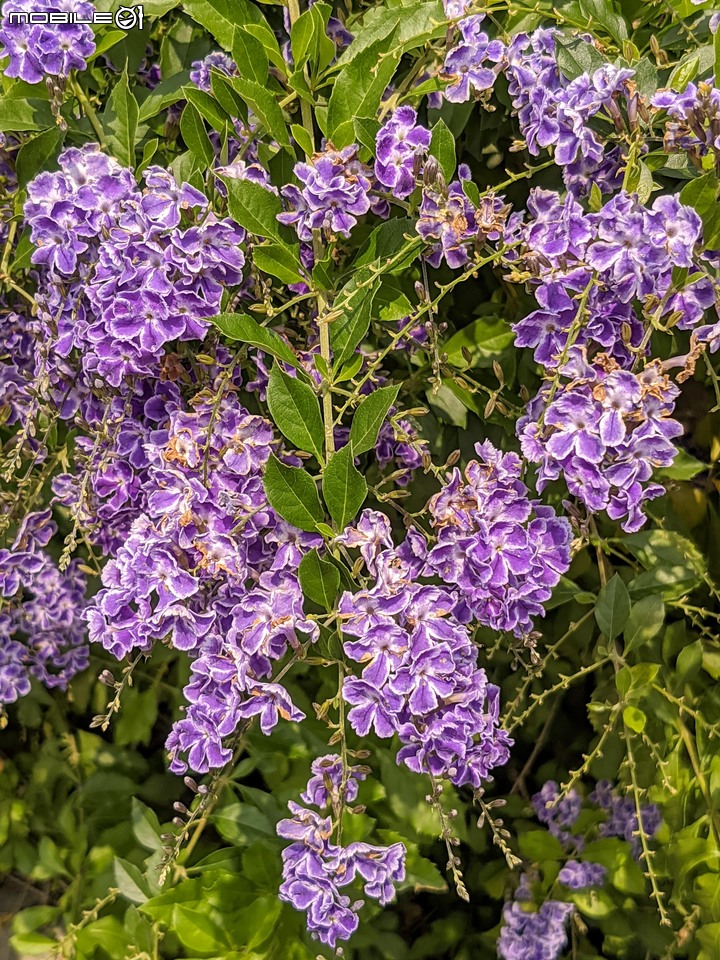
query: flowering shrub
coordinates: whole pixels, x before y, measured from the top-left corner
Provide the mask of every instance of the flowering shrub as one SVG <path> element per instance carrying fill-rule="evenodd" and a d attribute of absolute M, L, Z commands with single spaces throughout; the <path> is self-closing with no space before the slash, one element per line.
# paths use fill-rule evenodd
<path fill-rule="evenodd" d="M 20 890 L 11 932 L 16 952 L 68 958 L 445 958 L 676 957 L 711 960 L 720 952 L 718 767 L 720 570 L 718 505 L 720 292 L 720 21 L 708 1 L 573 0 L 564 4 L 419 0 L 365 6 L 213 0 L 150 0 L 132 24 L 93 22 L 93 4 L 5 2 L 0 25 L 0 434 L 3 484 L 0 496 L 0 896 Z"/>

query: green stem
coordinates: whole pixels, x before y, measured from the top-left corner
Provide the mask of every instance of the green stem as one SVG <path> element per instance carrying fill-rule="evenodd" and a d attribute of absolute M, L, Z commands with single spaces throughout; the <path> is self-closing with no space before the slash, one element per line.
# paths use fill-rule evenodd
<path fill-rule="evenodd" d="M 85 93 L 76 78 L 72 77 L 70 81 L 70 85 L 86 116 L 94 130 L 102 147 L 106 148 L 107 144 L 103 128 L 95 111 Z"/>

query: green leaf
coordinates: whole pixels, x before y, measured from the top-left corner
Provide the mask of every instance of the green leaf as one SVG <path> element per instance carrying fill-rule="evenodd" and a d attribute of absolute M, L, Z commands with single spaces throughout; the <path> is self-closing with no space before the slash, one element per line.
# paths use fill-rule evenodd
<path fill-rule="evenodd" d="M 108 145 L 116 158 L 125 166 L 133 167 L 135 162 L 135 144 L 139 115 L 139 106 L 129 86 L 127 67 L 113 88 L 103 115 L 103 124 L 107 137 Z"/>
<path fill-rule="evenodd" d="M 314 548 L 304 555 L 299 566 L 299 577 L 302 590 L 306 597 L 328 611 L 332 609 L 340 588 L 340 575 L 338 569 L 330 562 L 321 558 L 316 548 Z"/>
<path fill-rule="evenodd" d="M 260 41 L 270 62 L 283 74 L 287 72 L 288 66 L 279 46 L 278 41 L 273 31 L 265 19 L 263 18 L 255 23 L 242 23 L 241 29 L 249 34 L 254 38 Z"/>
<path fill-rule="evenodd" d="M 255 81 L 243 78 L 233 78 L 231 82 L 232 86 L 252 110 L 267 132 L 284 148 L 292 150 L 287 127 L 282 111 L 273 94 L 266 86 Z"/>
<path fill-rule="evenodd" d="M 627 26 L 623 18 L 615 12 L 611 0 L 580 0 L 580 7 L 582 11 L 588 18 L 590 28 L 596 25 L 600 27 L 619 44 L 628 38 Z"/>
<path fill-rule="evenodd" d="M 395 42 L 396 27 L 392 27 L 388 34 L 375 42 L 341 69 L 334 82 L 328 105 L 327 122 L 327 135 L 338 150 L 351 144 L 355 138 L 354 117 L 375 117 L 383 94 L 395 71 L 402 52 Z"/>
<path fill-rule="evenodd" d="M 325 518 L 314 480 L 303 468 L 284 465 L 272 454 L 266 465 L 264 477 L 264 486 L 269 503 L 278 514 L 293 525 L 307 532 L 315 532 L 317 523 Z"/>
<path fill-rule="evenodd" d="M 5 97 L 0 99 L 0 133 L 10 133 L 23 131 L 44 130 L 52 126 L 54 122 L 48 102 L 40 99 L 28 99 Z"/>
<path fill-rule="evenodd" d="M 379 281 L 368 267 L 356 271 L 351 279 L 342 289 L 338 295 L 333 308 L 341 313 L 330 325 L 330 336 L 333 353 L 334 368 L 338 368 L 349 359 L 355 349 L 366 335 L 370 325 L 374 298 L 378 289 Z"/>
<path fill-rule="evenodd" d="M 630 729 L 637 733 L 642 733 L 646 726 L 647 718 L 644 712 L 635 706 L 630 705 L 623 708 L 623 721 Z"/>
<path fill-rule="evenodd" d="M 184 97 L 193 104 L 204 119 L 222 136 L 232 124 L 231 118 L 219 104 L 215 98 L 191 84 L 187 84 L 183 89 Z"/>
<path fill-rule="evenodd" d="M 314 152 L 314 145 L 311 136 L 305 128 L 298 124 L 293 124 L 290 129 L 293 137 L 296 142 L 300 147 L 306 157 L 311 157 Z"/>
<path fill-rule="evenodd" d="M 139 105 L 139 123 L 144 123 L 156 116 L 162 110 L 183 98 L 183 87 L 190 77 L 186 71 L 172 76 L 160 82 Z"/>
<path fill-rule="evenodd" d="M 570 37 L 564 34 L 558 33 L 555 37 L 558 67 L 561 73 L 569 80 L 573 80 L 585 73 L 592 73 L 606 63 L 605 59 L 593 45 L 583 38 L 579 37 Z"/>
<path fill-rule="evenodd" d="M 446 183 L 450 183 L 456 168 L 456 152 L 455 139 L 447 126 L 442 119 L 438 119 L 433 128 L 430 149 L 430 154 L 438 161 Z"/>
<path fill-rule="evenodd" d="M 150 897 L 150 891 L 146 880 L 137 866 L 130 862 L 116 857 L 114 863 L 115 884 L 125 898 L 133 903 L 144 904 Z"/>
<path fill-rule="evenodd" d="M 57 939 L 52 939 L 39 933 L 31 932 L 30 933 L 13 935 L 10 939 L 10 943 L 18 956 L 40 956 L 47 957 L 52 955 L 53 949 L 57 947 Z"/>
<path fill-rule="evenodd" d="M 363 117 L 355 117 L 353 121 L 353 126 L 357 140 L 369 150 L 372 155 L 375 154 L 377 134 L 381 128 L 381 124 L 375 118 Z"/>
<path fill-rule="evenodd" d="M 287 363 L 298 370 L 299 366 L 297 358 L 291 349 L 277 332 L 267 327 L 262 327 L 250 315 L 231 313 L 217 315 L 209 320 L 229 339 L 242 342 L 255 347 L 272 356 Z"/>
<path fill-rule="evenodd" d="M 269 68 L 268 56 L 260 40 L 239 26 L 235 30 L 233 36 L 232 51 L 234 59 L 242 76 L 249 80 L 262 84 L 266 84 L 268 80 Z"/>
<path fill-rule="evenodd" d="M 621 633 L 629 617 L 631 606 L 630 599 L 627 588 L 617 572 L 612 578 L 600 591 L 595 608 L 595 617 L 600 629 L 608 639 L 613 640 Z"/>
<path fill-rule="evenodd" d="M 443 347 L 443 352 L 448 353 L 448 364 L 466 369 L 468 363 L 464 355 L 463 348 L 471 353 L 471 364 L 477 366 L 491 364 L 498 354 L 513 342 L 514 336 L 509 326 L 502 318 L 494 316 L 484 316 L 478 318 L 451 337 Z"/>
<path fill-rule="evenodd" d="M 286 241 L 276 216 L 283 210 L 280 198 L 275 194 L 264 188 L 261 184 L 250 181 L 231 178 L 221 178 L 226 185 L 228 194 L 228 209 L 231 216 L 250 233 L 257 236 L 273 239 L 292 250 L 299 264 L 299 250 L 297 245 L 292 246 Z"/>
<path fill-rule="evenodd" d="M 16 171 L 19 191 L 24 190 L 28 183 L 41 171 L 48 169 L 59 153 L 64 139 L 64 133 L 58 126 L 45 131 L 25 142 L 18 152 L 16 159 Z"/>
<path fill-rule="evenodd" d="M 152 138 L 145 143 L 143 149 L 143 153 L 141 161 L 136 168 L 137 175 L 140 176 L 151 162 L 155 155 L 159 146 L 159 138 Z"/>
<path fill-rule="evenodd" d="M 546 830 L 531 830 L 519 833 L 517 838 L 519 849 L 523 857 L 535 862 L 564 859 L 565 854 L 561 841 Z"/>
<path fill-rule="evenodd" d="M 195 953 L 216 954 L 224 947 L 230 946 L 224 931 L 207 913 L 207 908 L 197 909 L 192 909 L 181 904 L 176 904 L 173 909 L 172 918 L 172 932 L 177 936 L 184 946 Z"/>
<path fill-rule="evenodd" d="M 692 180 L 683 187 L 680 193 L 681 202 L 694 208 L 703 221 L 703 238 L 705 246 L 712 249 L 720 245 L 720 206 L 718 199 L 720 192 L 720 183 L 714 173 L 708 173 Z"/>
<path fill-rule="evenodd" d="M 679 448 L 671 466 L 656 470 L 656 476 L 676 480 L 690 480 L 701 474 L 706 473 L 709 469 L 709 464 L 699 460 L 684 450 Z"/>
<path fill-rule="evenodd" d="M 641 203 L 645 204 L 650 197 L 655 186 L 652 174 L 649 168 L 642 160 L 637 160 L 628 177 L 626 188 L 627 187 L 628 192 L 636 192 Z"/>
<path fill-rule="evenodd" d="M 293 284 L 303 282 L 305 278 L 301 275 L 295 258 L 290 248 L 275 242 L 253 247 L 253 260 L 257 268 L 263 272 L 276 277 L 286 284 Z"/>
<path fill-rule="evenodd" d="M 643 598 L 632 605 L 631 610 L 624 628 L 624 648 L 626 653 L 647 643 L 655 637 L 663 625 L 665 616 L 665 605 L 659 596 L 652 595 Z"/>
<path fill-rule="evenodd" d="M 376 442 L 379 431 L 389 411 L 396 399 L 400 388 L 398 384 L 377 389 L 367 396 L 359 405 L 352 420 L 349 444 L 353 450 L 353 455 L 357 456 L 373 448 Z"/>
<path fill-rule="evenodd" d="M 267 395 L 269 409 L 275 423 L 286 438 L 298 449 L 314 454 L 318 461 L 323 462 L 323 424 L 318 397 L 310 386 L 283 372 L 278 365 L 274 364 L 270 374 Z"/>
<path fill-rule="evenodd" d="M 688 85 L 697 75 L 700 65 L 700 57 L 695 53 L 691 52 L 679 62 L 672 72 L 667 82 L 667 87 L 678 92 L 684 92 Z"/>
<path fill-rule="evenodd" d="M 201 163 L 205 168 L 209 168 L 214 160 L 214 152 L 201 116 L 197 108 L 189 101 L 183 111 L 180 121 L 180 130 L 184 141 L 190 151 Z"/>
<path fill-rule="evenodd" d="M 367 484 L 364 477 L 354 466 L 352 450 L 349 445 L 334 454 L 328 463 L 323 474 L 322 488 L 325 501 L 330 513 L 338 528 L 342 531 L 355 516 L 367 497 Z"/>
<path fill-rule="evenodd" d="M 295 70 L 299 72 L 307 62 L 310 67 L 312 73 L 323 69 L 331 62 L 335 55 L 335 44 L 326 34 L 328 20 L 331 13 L 331 7 L 325 3 L 315 3 L 312 7 L 304 12 L 293 25 L 291 31 L 291 48 Z"/>
<path fill-rule="evenodd" d="M 341 67 L 355 60 L 380 39 L 385 38 L 394 30 L 397 50 L 402 53 L 423 45 L 430 40 L 444 38 L 446 31 L 446 17 L 442 4 L 439 0 L 421 0 L 415 3 L 379 4 L 370 8 L 364 15 L 360 29 L 352 28 L 356 38 L 343 53 L 338 63 Z"/>
<path fill-rule="evenodd" d="M 186 12 L 194 21 L 207 29 L 227 52 L 232 52 L 236 26 L 239 24 L 264 23 L 264 17 L 255 5 L 247 0 L 183 0 L 183 7 Z"/>
<path fill-rule="evenodd" d="M 162 841 L 160 837 L 161 830 L 157 816 L 154 811 L 133 796 L 132 801 L 132 816 L 133 834 L 138 843 L 147 850 L 156 851 L 162 848 Z"/>
<path fill-rule="evenodd" d="M 379 267 L 383 262 L 398 255 L 398 263 L 393 266 L 393 272 L 406 269 L 418 255 L 422 243 L 415 233 L 414 222 L 409 218 L 394 218 L 377 226 L 372 232 L 358 253 L 351 266 L 354 271 L 363 266 L 374 264 Z M 407 252 L 407 259 L 399 256 L 404 247 Z"/>

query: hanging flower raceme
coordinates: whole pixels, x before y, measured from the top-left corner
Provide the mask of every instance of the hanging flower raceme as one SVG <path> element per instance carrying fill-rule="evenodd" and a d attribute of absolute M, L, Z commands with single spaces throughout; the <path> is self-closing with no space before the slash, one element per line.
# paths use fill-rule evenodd
<path fill-rule="evenodd" d="M 241 283 L 244 258 L 240 245 L 246 234 L 230 219 L 219 219 L 209 211 L 206 197 L 187 184 L 178 186 L 168 172 L 154 167 L 145 172 L 146 188 L 141 191 L 132 173 L 91 146 L 66 151 L 59 159 L 60 173 L 39 175 L 29 186 L 25 213 L 36 248 L 32 260 L 42 267 L 42 284 L 38 299 L 41 318 L 59 356 L 68 356 L 74 348 L 80 352 L 84 373 L 91 379 L 96 375 L 117 388 L 128 375 L 155 375 L 166 344 L 178 340 L 202 339 L 209 326 L 206 319 L 219 311 L 223 288 Z"/>
<path fill-rule="evenodd" d="M 70 680 L 88 665 L 89 653 L 83 618 L 86 580 L 79 568 L 81 563 L 75 560 L 62 572 L 45 548 L 57 529 L 51 518 L 51 510 L 27 514 L 9 549 L 0 549 L 0 703 L 0 709 L 30 692 L 31 678 L 36 678 L 48 688 L 66 689 Z"/>
<path fill-rule="evenodd" d="M 384 848 L 356 841 L 344 846 L 331 842 L 336 828 L 332 820 L 342 816 L 342 808 L 357 798 L 358 782 L 366 776 L 366 769 L 350 766 L 345 768 L 340 756 L 330 755 L 317 759 L 312 765 L 313 775 L 302 797 L 303 801 L 325 811 L 330 807 L 334 817 L 323 815 L 293 802 L 288 803 L 292 818 L 279 821 L 276 832 L 281 836 L 294 842 L 283 850 L 283 883 L 279 890 L 281 899 L 306 912 L 308 929 L 315 938 L 334 948 L 338 940 L 348 940 L 358 927 L 358 913 L 364 901 L 353 901 L 343 890 L 351 885 L 356 888 L 361 885 L 366 896 L 385 905 L 395 897 L 394 885 L 405 879 L 405 849 L 400 842 Z"/>
<path fill-rule="evenodd" d="M 556 391 L 546 386 L 528 406 L 527 414 L 518 421 L 517 429 L 525 456 L 532 462 L 540 464 L 537 486 L 541 492 L 549 481 L 562 477 L 570 490 L 591 513 L 606 511 L 612 519 L 623 520 L 623 529 L 633 533 L 645 523 L 644 503 L 664 494 L 663 485 L 650 482 L 654 469 L 670 466 L 678 453 L 672 439 L 682 435 L 682 426 L 671 417 L 679 390 L 662 372 L 659 360 L 649 364 L 638 374 L 621 370 L 616 362 L 600 354 L 589 364 L 583 348 L 573 348 L 570 359 L 559 371 L 562 378 Z"/>

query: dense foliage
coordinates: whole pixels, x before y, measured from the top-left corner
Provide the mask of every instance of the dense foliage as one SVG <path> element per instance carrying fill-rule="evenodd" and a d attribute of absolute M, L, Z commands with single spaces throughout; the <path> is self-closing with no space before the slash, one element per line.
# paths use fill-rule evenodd
<path fill-rule="evenodd" d="M 554 960 L 562 956 L 710 960 L 720 956 L 719 551 L 720 333 L 720 15 L 695 0 L 537 0 L 390 0 L 371 6 L 240 0 L 147 0 L 143 10 L 61 0 L 6 0 L 0 24 L 0 431 L 3 451 L 0 502 L 0 896 L 12 901 L 12 944 L 18 954 L 75 958 L 345 958 Z"/>

